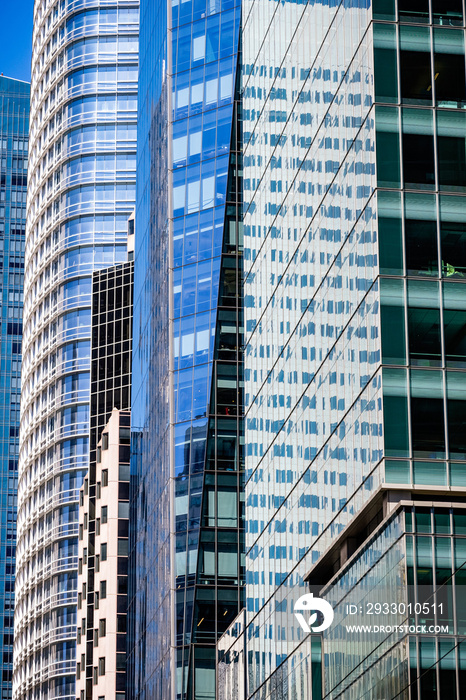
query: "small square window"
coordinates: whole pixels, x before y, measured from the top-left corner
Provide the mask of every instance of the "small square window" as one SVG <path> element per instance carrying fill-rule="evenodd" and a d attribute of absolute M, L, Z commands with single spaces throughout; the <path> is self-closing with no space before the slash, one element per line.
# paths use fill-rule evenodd
<path fill-rule="evenodd" d="M 99 637 L 105 637 L 106 635 L 106 619 L 101 619 L 99 622 Z"/>
<path fill-rule="evenodd" d="M 105 675 L 105 657 L 100 657 L 99 659 L 98 666 L 98 670 L 99 676 Z"/>

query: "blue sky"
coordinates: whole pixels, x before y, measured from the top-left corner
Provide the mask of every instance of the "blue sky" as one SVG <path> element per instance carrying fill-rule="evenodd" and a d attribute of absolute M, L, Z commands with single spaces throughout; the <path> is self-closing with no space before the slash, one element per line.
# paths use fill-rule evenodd
<path fill-rule="evenodd" d="M 0 0 L 0 72 L 6 76 L 28 81 L 30 80 L 30 69 L 33 13 L 33 0 Z"/>

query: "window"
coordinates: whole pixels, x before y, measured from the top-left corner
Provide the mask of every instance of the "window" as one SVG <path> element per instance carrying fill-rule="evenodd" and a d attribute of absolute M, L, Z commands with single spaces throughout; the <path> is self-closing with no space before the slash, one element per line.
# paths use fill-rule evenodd
<path fill-rule="evenodd" d="M 98 572 L 100 571 L 100 555 L 96 555 L 95 562 L 95 571 Z"/>
<path fill-rule="evenodd" d="M 96 521 L 96 534 L 97 536 L 100 535 L 100 526 L 101 522 L 100 518 L 97 518 Z"/>
<path fill-rule="evenodd" d="M 87 548 L 84 548 L 83 553 L 83 564 L 86 565 L 87 563 Z"/>
<path fill-rule="evenodd" d="M 102 479 L 101 484 L 102 482 L 102 487 L 106 487 L 108 484 L 108 469 L 104 469 L 106 470 L 102 470 Z"/>
<path fill-rule="evenodd" d="M 106 580 L 100 582 L 100 596 L 103 600 L 104 599 L 107 597 L 107 584 Z"/>
<path fill-rule="evenodd" d="M 78 609 L 81 609 L 82 605 L 82 592 L 78 593 Z"/>
<path fill-rule="evenodd" d="M 106 619 L 101 619 L 99 622 L 99 637 L 105 637 L 106 635 Z"/>
<path fill-rule="evenodd" d="M 99 592 L 95 592 L 94 597 L 94 606 L 96 610 L 99 609 Z"/>
<path fill-rule="evenodd" d="M 102 436 L 102 449 L 107 451 L 109 442 L 108 441 L 108 433 L 103 433 Z"/>
<path fill-rule="evenodd" d="M 118 518 L 128 519 L 129 517 L 129 502 L 119 502 L 118 505 Z"/>
<path fill-rule="evenodd" d="M 101 497 L 101 483 L 99 482 L 97 482 L 96 487 L 96 499 L 100 499 Z"/>
<path fill-rule="evenodd" d="M 101 546 L 101 558 L 102 562 L 107 560 L 107 543 L 102 543 Z"/>
<path fill-rule="evenodd" d="M 101 657 L 99 658 L 98 667 L 98 672 L 99 676 L 105 675 L 105 657 Z"/>
<path fill-rule="evenodd" d="M 119 671 L 125 671 L 126 669 L 126 654 L 124 653 L 117 653 L 116 656 L 116 670 Z"/>
<path fill-rule="evenodd" d="M 79 524 L 79 540 L 83 540 L 83 524 Z"/>
<path fill-rule="evenodd" d="M 108 519 L 108 507 L 106 506 L 102 506 L 101 511 L 101 520 L 102 524 L 106 524 Z"/>
<path fill-rule="evenodd" d="M 98 629 L 94 629 L 94 636 L 93 643 L 94 647 L 97 647 L 98 645 L 99 637 L 99 633 Z"/>
<path fill-rule="evenodd" d="M 84 515 L 84 529 L 87 529 L 88 525 L 88 515 L 86 512 Z"/>
<path fill-rule="evenodd" d="M 94 685 L 96 685 L 98 681 L 98 676 L 97 671 L 98 671 L 97 667 L 94 667 L 93 670 L 93 681 Z"/>
<path fill-rule="evenodd" d="M 128 556 L 128 539 L 118 538 L 118 550 L 117 552 L 119 556 Z"/>
<path fill-rule="evenodd" d="M 77 666 L 77 672 L 76 674 L 77 680 L 80 680 L 81 671 L 80 667 L 80 663 L 78 661 Z"/>

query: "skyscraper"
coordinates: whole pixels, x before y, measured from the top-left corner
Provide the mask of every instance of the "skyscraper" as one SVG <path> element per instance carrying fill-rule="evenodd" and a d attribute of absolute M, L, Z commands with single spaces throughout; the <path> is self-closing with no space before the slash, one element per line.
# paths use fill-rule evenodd
<path fill-rule="evenodd" d="M 141 21 L 134 308 L 132 421 L 134 453 L 131 515 L 133 537 L 130 561 L 130 622 L 129 691 L 134 698 L 187 699 L 209 700 L 215 696 L 215 646 L 217 638 L 242 607 L 242 473 L 241 432 L 242 376 L 240 356 L 241 312 L 239 301 L 241 266 L 241 131 L 237 74 L 240 6 L 232 0 L 173 3 L 168 17 L 166 2 L 141 2 Z"/>
<path fill-rule="evenodd" d="M 368 2 L 353 0 L 342 3 L 243 3 L 244 222 L 246 529 L 246 611 L 221 642 L 219 698 L 258 698 L 341 699 L 373 697 L 412 699 L 463 697 L 466 665 L 464 598 L 466 493 L 464 417 L 466 413 L 464 243 L 466 219 L 465 101 L 466 97 L 463 3 L 409 0 Z M 301 596 L 312 593 L 331 602 L 335 621 L 320 635 L 307 634 L 293 612 Z M 351 632 L 346 625 L 371 625 L 370 629 Z"/>
<path fill-rule="evenodd" d="M 138 1 L 130 0 L 76 6 L 62 1 L 54 3 L 36 0 L 34 13 L 31 101 L 30 160 L 25 267 L 24 345 L 22 377 L 22 413 L 18 497 L 18 557 L 16 581 L 14 691 L 15 698 L 75 698 L 78 504 L 79 490 L 89 462 L 90 345 L 92 271 L 126 259 L 127 219 L 134 207 L 138 41 Z"/>
<path fill-rule="evenodd" d="M 29 118 L 29 102 L 30 86 L 26 82 L 0 76 L 0 166 L 0 226 L 2 289 L 2 316 L 0 330 L 1 356 L 0 417 L 1 432 L 0 445 L 1 497 L 0 556 L 0 609 L 4 610 L 0 622 L 0 634 L 1 654 L 0 697 L 4 700 L 12 697 L 12 686 L 14 583 L 15 563 L 17 487 L 20 411 L 20 386 L 24 256 Z"/>

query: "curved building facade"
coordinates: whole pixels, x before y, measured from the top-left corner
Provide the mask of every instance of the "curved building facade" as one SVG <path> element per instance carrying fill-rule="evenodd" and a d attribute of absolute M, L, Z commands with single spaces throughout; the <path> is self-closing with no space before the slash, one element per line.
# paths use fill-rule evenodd
<path fill-rule="evenodd" d="M 134 207 L 135 177 L 138 42 L 138 0 L 100 2 L 96 0 L 59 1 L 35 0 L 34 17 L 29 158 L 29 182 L 26 231 L 24 317 L 18 505 L 18 517 L 13 694 L 14 698 L 75 698 L 79 489 L 88 467 L 89 454 L 90 348 L 92 271 L 126 260 L 127 218 Z"/>

